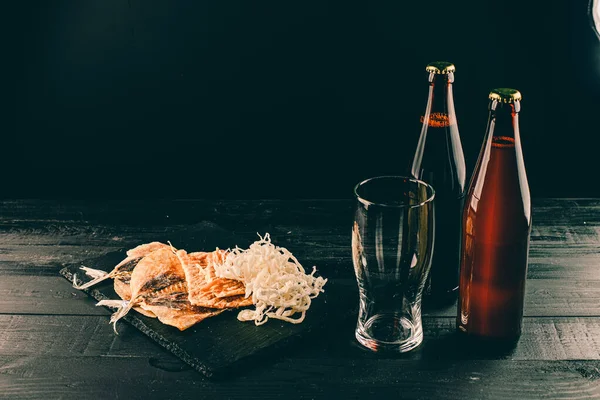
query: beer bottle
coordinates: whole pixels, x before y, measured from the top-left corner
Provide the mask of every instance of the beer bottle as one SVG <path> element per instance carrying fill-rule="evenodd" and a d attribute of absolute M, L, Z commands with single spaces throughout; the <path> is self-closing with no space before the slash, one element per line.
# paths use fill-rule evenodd
<path fill-rule="evenodd" d="M 460 252 L 460 227 L 463 201 L 465 193 L 466 167 L 455 112 L 452 87 L 454 80 L 455 66 L 450 62 L 437 61 L 427 65 L 426 70 L 429 74 L 429 93 L 425 112 L 421 119 L 422 127 L 411 169 L 411 175 L 432 185 L 436 193 L 435 204 L 435 242 L 431 268 L 424 292 L 424 301 L 436 304 L 452 302 L 457 298 Z"/>
<path fill-rule="evenodd" d="M 463 218 L 460 281 L 457 323 L 458 329 L 474 337 L 486 339 L 498 339 L 502 342 L 516 342 L 521 333 L 531 220 L 530 195 L 521 147 L 518 118 L 520 109 L 521 95 L 518 90 L 502 88 L 492 90 L 489 96 L 489 116 L 486 134 L 479 157 L 465 200 Z"/>

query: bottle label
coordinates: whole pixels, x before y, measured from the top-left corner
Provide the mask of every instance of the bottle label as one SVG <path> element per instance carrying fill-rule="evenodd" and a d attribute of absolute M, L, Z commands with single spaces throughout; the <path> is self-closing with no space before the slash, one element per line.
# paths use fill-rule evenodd
<path fill-rule="evenodd" d="M 446 127 L 450 126 L 450 121 L 448 116 L 446 113 L 434 112 L 432 113 L 431 113 L 429 117 L 428 126 L 437 128 Z M 422 124 L 425 120 L 424 116 L 421 116 L 420 120 Z"/>
<path fill-rule="evenodd" d="M 495 147 L 500 148 L 515 147 L 515 139 L 511 137 L 503 136 L 494 136 L 492 139 L 492 146 Z"/>

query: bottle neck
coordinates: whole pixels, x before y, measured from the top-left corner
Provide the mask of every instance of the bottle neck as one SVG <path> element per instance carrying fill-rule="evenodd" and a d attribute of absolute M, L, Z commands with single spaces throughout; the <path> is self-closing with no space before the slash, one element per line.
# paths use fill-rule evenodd
<path fill-rule="evenodd" d="M 454 79 L 454 73 L 442 74 L 438 74 L 430 73 L 429 80 L 430 85 L 429 92 L 428 106 L 421 122 L 429 121 L 426 126 L 436 128 L 443 128 L 452 125 L 456 125 L 456 119 L 454 107 L 452 86 Z"/>
<path fill-rule="evenodd" d="M 519 120 L 518 114 L 520 110 L 520 103 L 517 101 L 513 103 L 503 103 L 493 100 L 495 101 L 490 102 L 490 128 L 490 132 L 493 147 L 513 147 L 516 145 L 520 145 L 519 140 Z"/>
<path fill-rule="evenodd" d="M 478 199 L 480 199 L 489 164 L 493 153 L 497 160 L 501 159 L 505 161 L 509 159 L 514 159 L 514 166 L 517 171 L 517 177 L 520 183 L 525 202 L 529 201 L 529 192 L 521 148 L 518 118 L 518 114 L 520 110 L 520 104 L 518 100 L 513 103 L 501 103 L 496 100 L 492 100 L 489 104 L 489 117 L 486 135 L 476 168 L 472 178 L 471 186 L 473 195 Z M 525 209 L 528 209 L 529 205 L 525 203 Z"/>

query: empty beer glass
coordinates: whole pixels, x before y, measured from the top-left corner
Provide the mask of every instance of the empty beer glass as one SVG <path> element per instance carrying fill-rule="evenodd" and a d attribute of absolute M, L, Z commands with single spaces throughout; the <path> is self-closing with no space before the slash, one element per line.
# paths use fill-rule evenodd
<path fill-rule="evenodd" d="M 359 315 L 355 334 L 358 341 L 364 346 L 375 351 L 386 350 L 406 352 L 420 345 L 423 339 L 421 316 L 421 297 L 430 267 L 434 236 L 434 189 L 424 182 L 412 178 L 397 176 L 382 176 L 363 181 L 355 186 L 356 210 L 352 233 L 352 250 L 354 267 L 359 289 Z"/>

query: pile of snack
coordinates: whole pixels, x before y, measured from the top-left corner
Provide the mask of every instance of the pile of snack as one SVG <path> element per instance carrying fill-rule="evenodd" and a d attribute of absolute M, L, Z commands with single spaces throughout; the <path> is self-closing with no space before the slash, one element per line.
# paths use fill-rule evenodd
<path fill-rule="evenodd" d="M 116 322 L 133 309 L 148 317 L 156 317 L 163 323 L 184 330 L 205 319 L 231 309 L 250 306 L 255 308 L 242 310 L 238 315 L 240 321 L 254 321 L 256 325 L 261 325 L 271 318 L 297 323 L 302 322 L 313 298 L 318 296 L 327 280 L 314 276 L 316 268 L 307 275 L 299 262 L 287 249 L 273 245 L 267 233 L 247 249 L 219 250 L 208 252 L 191 252 L 158 242 L 143 244 L 127 251 L 127 257 L 109 272 L 81 267 L 92 280 L 81 285 L 74 276 L 74 288 L 84 289 L 110 278 L 114 279 L 114 289 L 122 300 L 102 300 L 96 305 L 117 308 L 110 321 L 116 327 Z"/>

